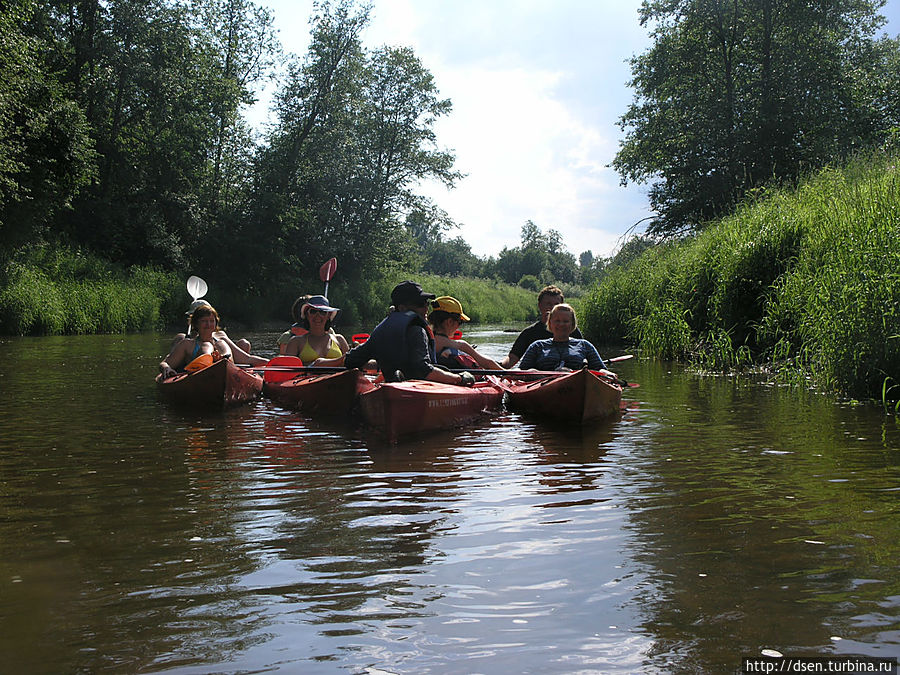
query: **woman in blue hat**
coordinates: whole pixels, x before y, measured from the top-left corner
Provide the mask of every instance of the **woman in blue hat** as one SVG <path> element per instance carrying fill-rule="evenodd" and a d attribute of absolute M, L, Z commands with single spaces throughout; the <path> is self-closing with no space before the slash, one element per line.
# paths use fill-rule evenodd
<path fill-rule="evenodd" d="M 340 309 L 330 306 L 328 299 L 321 295 L 314 295 L 304 302 L 299 311 L 300 324 L 309 332 L 292 337 L 288 343 L 284 353 L 288 356 L 298 356 L 305 366 L 320 358 L 339 358 L 348 351 L 349 346 L 343 335 L 329 331 L 331 324 Z"/>

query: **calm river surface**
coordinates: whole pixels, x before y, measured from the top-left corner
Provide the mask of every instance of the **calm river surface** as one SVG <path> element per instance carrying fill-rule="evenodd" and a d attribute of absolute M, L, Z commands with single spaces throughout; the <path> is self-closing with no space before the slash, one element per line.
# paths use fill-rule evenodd
<path fill-rule="evenodd" d="M 583 430 L 565 431 L 505 413 L 466 428 L 386 447 L 354 424 L 312 420 L 263 400 L 222 414 L 185 415 L 158 403 L 152 377 L 170 339 L 161 335 L 0 338 L 4 357 L 0 363 L 0 652 L 3 672 L 18 673 L 573 673 L 738 673 L 741 659 L 771 648 L 787 655 L 900 656 L 900 425 L 876 406 L 855 406 L 743 379 L 699 376 L 670 365 L 632 359 L 616 369 L 641 387 L 626 391 L 627 409 L 621 418 Z M 502 357 L 515 335 L 476 326 L 466 336 L 490 355 Z M 272 356 L 275 334 L 253 334 L 256 352 Z"/>

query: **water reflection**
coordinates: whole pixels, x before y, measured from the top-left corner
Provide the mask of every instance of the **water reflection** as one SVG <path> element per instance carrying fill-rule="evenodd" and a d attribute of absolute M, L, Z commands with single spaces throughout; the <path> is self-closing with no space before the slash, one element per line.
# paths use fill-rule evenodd
<path fill-rule="evenodd" d="M 788 654 L 852 653 L 890 655 L 900 645 L 897 494 L 900 490 L 898 426 L 874 408 L 834 405 L 825 399 L 737 379 L 701 377 L 638 360 L 620 364 L 622 374 L 642 386 L 628 391 L 622 417 L 583 430 L 561 429 L 507 412 L 457 430 L 385 446 L 358 425 L 311 419 L 264 401 L 218 413 L 185 414 L 157 403 L 152 377 L 168 339 L 161 336 L 11 339 L 0 367 L 0 644 L 11 672 L 160 671 L 184 673 L 277 671 L 508 672 L 735 672 L 741 657 L 771 647 Z M 482 350 L 500 356 L 509 347 L 493 334 L 479 338 Z"/>
<path fill-rule="evenodd" d="M 653 584 L 633 599 L 646 615 L 644 628 L 657 639 L 650 656 L 660 669 L 676 655 L 677 671 L 712 672 L 734 668 L 735 654 L 757 654 L 766 646 L 788 654 L 813 647 L 820 653 L 847 651 L 875 655 L 881 648 L 852 639 L 870 629 L 856 630 L 859 610 L 869 604 L 866 596 L 897 598 L 896 571 L 871 561 L 896 548 L 896 527 L 880 517 L 896 507 L 896 449 L 892 476 L 860 453 L 871 452 L 854 442 L 844 427 L 861 421 L 861 409 L 849 412 L 820 398 L 724 378 L 690 378 L 666 375 L 658 378 L 652 391 L 661 392 L 641 409 L 648 419 L 640 442 L 634 443 L 634 481 L 642 490 L 630 497 L 630 520 L 638 536 L 634 540 L 635 559 L 641 562 Z M 890 601 L 895 618 L 898 605 Z M 848 460 L 857 466 L 848 472 Z"/>

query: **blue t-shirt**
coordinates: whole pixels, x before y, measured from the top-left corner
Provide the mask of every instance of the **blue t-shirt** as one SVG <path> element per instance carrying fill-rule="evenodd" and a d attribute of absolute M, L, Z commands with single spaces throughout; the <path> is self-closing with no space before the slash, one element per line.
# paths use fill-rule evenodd
<path fill-rule="evenodd" d="M 551 371 L 567 368 L 571 370 L 578 370 L 582 368 L 586 359 L 589 368 L 593 370 L 605 369 L 605 365 L 595 347 L 588 340 L 571 338 L 564 342 L 556 342 L 552 338 L 534 341 L 526 350 L 519 365 L 522 370 L 534 368 Z"/>

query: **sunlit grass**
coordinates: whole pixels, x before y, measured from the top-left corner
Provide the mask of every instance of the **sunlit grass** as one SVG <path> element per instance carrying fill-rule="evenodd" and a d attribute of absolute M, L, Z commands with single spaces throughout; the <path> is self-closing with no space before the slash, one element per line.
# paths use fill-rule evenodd
<path fill-rule="evenodd" d="M 858 397 L 878 398 L 886 377 L 900 378 L 900 323 L 900 178 L 896 155 L 881 153 L 858 159 L 843 169 L 824 170 L 795 189 L 769 192 L 689 240 L 655 246 L 625 267 L 612 269 L 606 279 L 584 299 L 584 323 L 591 338 L 602 342 L 630 341 L 659 358 L 688 357 L 704 368 L 722 370 L 764 365 L 776 371 L 783 381 L 806 382 L 816 387 Z"/>
<path fill-rule="evenodd" d="M 170 303 L 180 282 L 174 275 L 147 268 L 132 268 L 124 272 L 94 256 L 60 247 L 39 247 L 29 252 L 21 252 L 6 264 L 2 272 L 3 283 L 0 289 L 0 332 L 7 334 L 48 334 L 119 333 L 154 329 L 161 327 L 164 305 Z"/>

